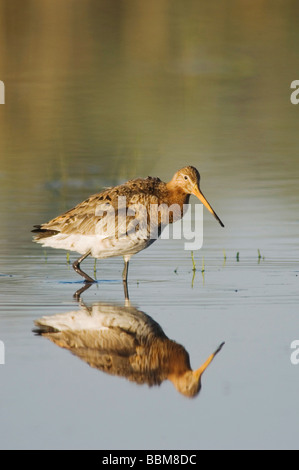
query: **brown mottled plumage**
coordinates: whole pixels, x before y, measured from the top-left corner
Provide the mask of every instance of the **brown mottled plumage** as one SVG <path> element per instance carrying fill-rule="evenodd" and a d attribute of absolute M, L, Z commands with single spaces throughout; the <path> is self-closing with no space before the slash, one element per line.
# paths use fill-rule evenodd
<path fill-rule="evenodd" d="M 34 322 L 38 328 L 37 332 L 49 339 L 59 346 L 67 349 L 91 366 L 109 374 L 124 377 L 138 384 L 159 385 L 166 380 L 170 380 L 178 391 L 188 397 L 195 397 L 200 391 L 202 374 L 219 351 L 223 344 L 216 350 L 200 368 L 195 371 L 191 369 L 189 354 L 184 347 L 167 337 L 158 323 L 154 321 L 151 317 L 131 306 L 126 307 L 101 303 L 95 303 L 89 308 L 81 304 L 81 310 L 42 318 Z"/>
<path fill-rule="evenodd" d="M 165 225 L 165 213 L 169 218 L 166 223 L 172 223 L 183 216 L 183 205 L 188 204 L 191 193 L 196 195 L 216 218 L 223 227 L 223 224 L 202 194 L 199 188 L 200 175 L 194 167 L 188 166 L 178 171 L 169 183 L 164 183 L 158 178 L 135 179 L 93 195 L 70 210 L 46 223 L 35 226 L 34 232 L 35 234 L 34 241 L 55 248 L 61 248 L 80 253 L 84 255 L 74 263 L 73 268 L 89 282 L 95 281 L 80 269 L 80 264 L 86 257 L 90 255 L 96 258 L 104 258 L 123 255 L 125 262 L 123 281 L 127 281 L 128 262 L 132 255 L 137 253 L 152 244 L 155 240 L 151 235 L 150 224 L 153 219 L 150 208 L 157 208 L 157 235 L 159 236 Z M 134 229 L 143 225 L 144 229 L 137 238 L 131 224 L 135 221 Z M 122 218 L 122 209 L 130 212 L 132 208 L 136 211 L 132 214 L 128 213 L 126 217 Z M 119 206 L 120 198 L 125 198 L 125 207 Z M 168 209 L 173 205 L 173 210 L 168 214 Z M 145 209 L 145 213 L 141 211 L 141 206 Z"/>

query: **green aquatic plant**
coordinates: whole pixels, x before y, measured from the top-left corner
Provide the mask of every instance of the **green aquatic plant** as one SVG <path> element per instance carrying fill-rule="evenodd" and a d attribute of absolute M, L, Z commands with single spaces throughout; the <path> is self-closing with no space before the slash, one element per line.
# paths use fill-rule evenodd
<path fill-rule="evenodd" d="M 240 253 L 238 252 L 237 251 L 236 258 L 237 262 L 239 262 L 240 257 Z"/>
<path fill-rule="evenodd" d="M 264 260 L 265 260 L 265 257 L 261 255 L 259 248 L 258 251 L 258 263 L 260 263 L 261 259 Z"/>
<path fill-rule="evenodd" d="M 191 256 L 193 265 L 193 270 L 192 268 L 193 273 L 191 285 L 192 289 L 194 287 L 194 283 L 197 269 L 196 270 L 196 266 L 194 258 L 194 254 L 195 253 L 191 252 Z M 204 277 L 205 269 L 205 265 L 204 256 L 202 259 L 202 267 L 201 271 L 203 278 L 203 285 L 204 283 Z"/>
<path fill-rule="evenodd" d="M 202 263 L 202 268 L 201 272 L 204 273 L 205 271 L 205 265 L 204 258 L 203 256 Z"/>
<path fill-rule="evenodd" d="M 194 282 L 196 274 L 196 270 L 193 270 L 193 273 L 191 285 L 192 289 L 193 289 L 194 285 Z"/>
<path fill-rule="evenodd" d="M 192 250 L 191 252 L 191 256 L 193 267 L 192 269 L 194 273 L 196 270 L 196 266 L 194 258 L 194 254 Z"/>

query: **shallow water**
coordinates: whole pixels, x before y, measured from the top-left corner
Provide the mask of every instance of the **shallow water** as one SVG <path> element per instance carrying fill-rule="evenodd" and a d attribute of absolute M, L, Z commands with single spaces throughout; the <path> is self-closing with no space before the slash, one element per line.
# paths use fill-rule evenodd
<path fill-rule="evenodd" d="M 5 344 L 5 365 L 0 365 L 0 448 L 194 449 L 239 448 L 299 448 L 297 439 L 299 367 L 291 363 L 291 342 L 299 338 L 298 307 L 299 296 L 298 209 L 298 130 L 299 108 L 290 103 L 290 82 L 298 78 L 298 5 L 290 0 L 278 1 L 274 5 L 253 1 L 246 10 L 242 2 L 191 2 L 164 1 L 146 3 L 131 0 L 122 4 L 111 2 L 87 2 L 31 1 L 28 9 L 17 8 L 22 2 L 0 1 L 0 79 L 5 82 L 6 104 L 0 106 L 0 290 L 0 339 Z M 83 284 L 67 262 L 66 253 L 40 247 L 31 242 L 31 227 L 57 215 L 99 190 L 137 176 L 158 176 L 167 181 L 180 166 L 194 164 L 201 173 L 201 189 L 226 226 L 223 230 L 206 210 L 204 214 L 204 248 L 194 253 L 197 271 L 193 272 L 190 252 L 184 250 L 184 240 L 160 240 L 131 260 L 129 275 L 129 292 L 132 305 L 154 319 L 169 338 L 184 346 L 189 353 L 192 368 L 198 368 L 222 341 L 226 344 L 203 376 L 201 394 L 192 400 L 180 395 L 168 380 L 153 388 L 95 370 L 69 352 L 33 332 L 36 319 L 81 309 L 73 295 Z M 81 295 L 87 307 L 99 302 L 124 306 L 121 258 L 96 262 L 97 283 Z M 87 259 L 83 266 L 92 275 L 95 261 Z"/>

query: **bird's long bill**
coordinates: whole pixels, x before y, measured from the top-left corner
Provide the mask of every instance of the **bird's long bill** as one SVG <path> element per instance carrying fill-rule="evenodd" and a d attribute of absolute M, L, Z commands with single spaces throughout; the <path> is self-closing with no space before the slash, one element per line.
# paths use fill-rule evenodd
<path fill-rule="evenodd" d="M 207 368 L 210 364 L 214 358 L 222 348 L 225 343 L 223 342 L 217 349 L 214 353 L 209 356 L 209 357 L 201 367 L 197 370 L 193 372 L 194 376 L 198 379 L 202 376 L 203 373 Z"/>
<path fill-rule="evenodd" d="M 203 204 L 214 216 L 218 221 L 223 228 L 224 226 L 224 225 L 207 200 L 202 193 L 198 187 L 195 187 L 194 191 L 193 189 L 193 193 Z"/>

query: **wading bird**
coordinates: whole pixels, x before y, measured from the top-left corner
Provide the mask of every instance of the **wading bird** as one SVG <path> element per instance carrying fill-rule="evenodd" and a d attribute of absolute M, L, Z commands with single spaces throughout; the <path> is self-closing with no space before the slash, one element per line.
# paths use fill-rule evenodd
<path fill-rule="evenodd" d="M 185 205 L 189 203 L 190 195 L 195 195 L 215 217 L 223 228 L 223 224 L 200 190 L 200 175 L 196 168 L 188 166 L 175 173 L 170 182 L 166 183 L 155 177 L 135 179 L 115 187 L 109 188 L 97 194 L 93 195 L 70 210 L 46 223 L 34 226 L 34 241 L 44 246 L 78 252 L 83 255 L 73 263 L 74 270 L 84 278 L 88 284 L 96 281 L 83 271 L 79 265 L 90 255 L 96 259 L 123 256 L 124 260 L 123 281 L 127 283 L 129 261 L 132 256 L 151 245 L 160 235 L 165 226 L 178 220 L 183 216 Z M 171 209 L 167 218 L 164 217 L 167 209 Z M 136 235 L 137 226 L 140 230 Z"/>

